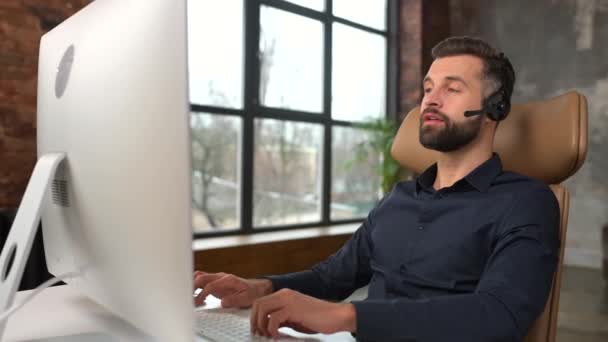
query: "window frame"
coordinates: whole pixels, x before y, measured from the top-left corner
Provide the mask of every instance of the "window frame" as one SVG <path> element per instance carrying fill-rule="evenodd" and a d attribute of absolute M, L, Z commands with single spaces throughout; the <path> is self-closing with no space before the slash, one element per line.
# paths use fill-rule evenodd
<path fill-rule="evenodd" d="M 387 0 L 386 13 L 386 30 L 379 30 L 342 18 L 334 16 L 332 12 L 333 7 L 332 0 L 325 0 L 325 11 L 318 11 L 282 0 L 243 0 L 243 27 L 244 43 L 243 58 L 244 68 L 242 109 L 228 108 L 190 103 L 190 115 L 206 114 L 236 116 L 242 118 L 240 177 L 240 209 L 239 216 L 240 226 L 233 229 L 221 229 L 217 231 L 193 232 L 194 238 L 247 234 L 362 222 L 363 218 L 331 220 L 332 128 L 336 126 L 353 127 L 355 122 L 332 119 L 331 97 L 332 87 L 332 23 L 338 23 L 367 32 L 383 36 L 386 40 L 386 105 L 385 112 L 388 119 L 397 120 L 398 96 L 398 51 L 397 47 L 398 11 L 398 1 Z M 322 124 L 323 128 L 322 154 L 321 221 L 265 227 L 253 227 L 254 120 L 258 118 Z M 260 64 L 258 59 L 260 31 L 260 14 L 261 6 L 267 6 L 321 21 L 323 28 L 323 109 L 321 113 L 314 113 L 296 110 L 266 107 L 259 103 L 259 84 Z"/>

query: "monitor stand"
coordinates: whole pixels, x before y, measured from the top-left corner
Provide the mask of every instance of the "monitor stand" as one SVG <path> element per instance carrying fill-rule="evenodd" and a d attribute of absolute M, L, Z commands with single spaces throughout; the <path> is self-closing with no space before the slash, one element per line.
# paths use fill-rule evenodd
<path fill-rule="evenodd" d="M 50 183 L 54 178 L 58 167 L 66 157 L 65 153 L 49 153 L 40 157 L 35 166 L 4 246 L 0 255 L 0 314 L 10 309 L 22 278 L 26 263 L 29 257 L 33 241 L 39 226 L 42 205 Z M 0 323 L 0 338 L 1 340 L 6 324 L 6 319 Z"/>

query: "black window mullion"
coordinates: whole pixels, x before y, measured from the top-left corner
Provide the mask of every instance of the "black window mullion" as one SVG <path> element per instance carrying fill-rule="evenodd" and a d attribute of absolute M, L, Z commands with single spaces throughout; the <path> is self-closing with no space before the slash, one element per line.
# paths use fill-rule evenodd
<path fill-rule="evenodd" d="M 241 230 L 245 233 L 253 233 L 253 190 L 254 172 L 253 168 L 254 162 L 254 118 L 258 103 L 258 80 L 259 60 L 258 60 L 260 16 L 260 6 L 258 0 L 244 0 L 244 15 L 245 58 L 243 132 L 241 154 L 241 203 L 240 208 Z"/>
<path fill-rule="evenodd" d="M 310 123 L 315 123 L 324 124 L 327 120 L 324 114 L 314 113 L 299 111 L 285 110 L 283 109 L 260 106 L 258 111 L 256 113 L 256 117 L 264 118 L 268 118 L 282 120 L 287 120 Z"/>
<path fill-rule="evenodd" d="M 372 33 L 385 36 L 387 35 L 387 32 L 383 30 L 380 30 L 354 22 L 344 18 L 336 17 L 332 15 L 331 20 L 332 18 L 332 21 L 364 31 L 369 32 L 367 33 Z"/>
<path fill-rule="evenodd" d="M 306 17 L 315 19 L 320 20 L 324 20 L 325 16 L 324 12 L 319 12 L 313 9 L 305 7 L 292 3 L 282 0 L 259 0 L 261 4 L 269 6 L 286 11 Z"/>
<path fill-rule="evenodd" d="M 330 18 L 333 5 L 331 0 L 326 0 L 326 10 L 329 15 L 325 18 L 324 23 L 325 28 L 324 33 L 324 75 L 323 79 L 324 99 L 323 98 L 325 123 L 324 124 L 324 133 L 322 173 L 322 184 L 321 221 L 327 224 L 331 222 L 330 214 L 332 178 L 331 180 L 332 166 L 332 115 L 331 104 L 332 82 L 332 60 L 333 50 L 332 46 L 333 34 L 332 22 Z"/>
<path fill-rule="evenodd" d="M 397 36 L 399 21 L 398 8 L 398 2 L 387 0 L 386 17 L 387 26 L 386 45 L 387 50 L 386 67 L 386 115 L 388 119 L 397 121 L 399 118 L 398 107 L 398 90 L 399 74 L 398 41 Z"/>
<path fill-rule="evenodd" d="M 222 115 L 243 116 L 243 111 L 239 109 L 230 108 L 224 107 L 219 107 L 206 105 L 190 104 L 190 112 L 203 113 L 209 113 Z"/>

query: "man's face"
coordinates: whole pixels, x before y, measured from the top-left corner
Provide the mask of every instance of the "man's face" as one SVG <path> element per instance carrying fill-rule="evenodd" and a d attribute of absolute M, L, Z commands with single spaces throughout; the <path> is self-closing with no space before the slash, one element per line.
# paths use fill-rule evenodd
<path fill-rule="evenodd" d="M 420 132 L 420 143 L 427 148 L 443 152 L 455 151 L 469 144 L 478 136 L 484 116 L 465 117 L 464 112 L 468 110 L 477 110 L 481 108 L 482 100 L 482 78 L 483 62 L 480 58 L 469 55 L 454 56 L 438 58 L 432 64 L 423 82 L 424 94 L 421 105 Z"/>

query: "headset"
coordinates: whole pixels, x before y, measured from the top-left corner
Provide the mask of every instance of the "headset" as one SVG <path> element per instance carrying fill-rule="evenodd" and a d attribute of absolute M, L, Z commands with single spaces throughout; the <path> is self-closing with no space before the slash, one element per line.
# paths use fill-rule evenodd
<path fill-rule="evenodd" d="M 481 110 L 470 110 L 464 112 L 465 117 L 469 117 L 477 115 L 487 115 L 491 120 L 498 121 L 504 120 L 510 112 L 511 106 L 510 97 L 507 95 L 503 85 L 499 89 L 486 98 L 483 102 Z M 510 61 L 504 55 L 502 52 L 496 58 L 502 61 L 503 65 L 503 72 L 515 75 Z"/>
<path fill-rule="evenodd" d="M 504 89 L 501 87 L 500 89 L 484 99 L 482 107 L 480 110 L 473 110 L 465 111 L 464 115 L 467 117 L 486 114 L 491 120 L 497 121 L 501 121 L 505 119 L 510 111 L 511 106 L 510 101 L 506 95 Z"/>

